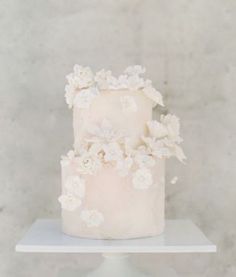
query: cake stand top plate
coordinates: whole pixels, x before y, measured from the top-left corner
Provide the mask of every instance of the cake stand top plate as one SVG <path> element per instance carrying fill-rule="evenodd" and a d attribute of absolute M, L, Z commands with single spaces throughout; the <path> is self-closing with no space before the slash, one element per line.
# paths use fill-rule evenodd
<path fill-rule="evenodd" d="M 209 241 L 199 228 L 194 223 L 189 220 L 166 220 L 165 232 L 161 235 L 154 237 L 134 239 L 124 240 L 106 240 L 88 239 L 73 237 L 63 234 L 61 228 L 61 221 L 57 219 L 38 219 L 33 224 L 25 235 L 16 246 L 16 252 L 53 253 L 193 253 L 216 252 L 216 247 L 213 243 Z"/>

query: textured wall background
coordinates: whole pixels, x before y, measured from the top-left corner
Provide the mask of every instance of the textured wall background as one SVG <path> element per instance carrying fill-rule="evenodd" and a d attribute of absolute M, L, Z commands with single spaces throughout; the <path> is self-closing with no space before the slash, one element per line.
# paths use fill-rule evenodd
<path fill-rule="evenodd" d="M 235 152 L 236 144 L 235 117 L 236 32 L 236 0 L 145 0 L 96 1 L 36 0 L 0 0 L 0 142 L 0 277 L 23 277 L 56 276 L 57 272 L 67 267 L 75 267 L 79 264 L 86 269 L 100 262 L 98 255 L 60 255 L 18 254 L 14 253 L 14 245 L 34 220 L 39 217 L 59 217 L 59 206 L 56 200 L 60 190 L 60 180 L 59 157 L 72 146 L 71 114 L 64 101 L 65 75 L 70 72 L 74 63 L 92 66 L 96 70 L 104 67 L 111 68 L 117 73 L 129 64 L 143 64 L 148 69 L 147 73 L 164 95 L 167 106 L 182 119 L 182 132 L 185 139 L 185 151 L 188 157 L 188 163 L 185 167 L 174 161 L 168 162 L 168 179 L 177 174 L 180 178 L 176 185 L 167 184 L 167 216 L 171 218 L 189 218 L 195 221 L 211 239 L 218 244 L 219 250 L 217 254 L 167 255 L 135 255 L 132 259 L 155 274 L 156 264 L 167 264 L 175 267 L 181 276 L 227 277 L 236 276 L 236 233 L 235 204 L 236 197 L 235 174 L 236 159 Z"/>

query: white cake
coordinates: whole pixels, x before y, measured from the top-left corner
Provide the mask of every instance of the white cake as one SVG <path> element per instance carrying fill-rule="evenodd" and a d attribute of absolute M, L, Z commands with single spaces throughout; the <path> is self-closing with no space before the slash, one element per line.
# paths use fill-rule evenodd
<path fill-rule="evenodd" d="M 152 85 L 152 81 L 143 79 L 140 75 L 146 71 L 140 66 L 129 67 L 116 79 L 110 71 L 101 70 L 94 75 L 89 67 L 74 65 L 74 72 L 68 75 L 67 79 L 69 83 L 66 87 L 66 102 L 73 110 L 74 150 L 69 151 L 67 156 L 63 156 L 61 161 L 62 179 L 62 194 L 59 198 L 62 208 L 62 227 L 64 232 L 69 235 L 91 238 L 106 239 L 123 239 L 159 235 L 164 230 L 165 178 L 165 159 L 175 155 L 182 162 L 185 158 L 184 154 L 179 145 L 182 140 L 179 135 L 179 121 L 177 117 L 170 114 L 161 116 L 159 120 L 152 120 L 152 109 L 157 104 L 163 106 L 162 96 Z"/>

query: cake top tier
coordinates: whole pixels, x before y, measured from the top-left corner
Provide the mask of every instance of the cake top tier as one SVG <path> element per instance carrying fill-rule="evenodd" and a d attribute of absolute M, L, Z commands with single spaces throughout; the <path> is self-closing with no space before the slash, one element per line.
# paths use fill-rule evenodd
<path fill-rule="evenodd" d="M 117 77 L 113 76 L 111 71 L 103 69 L 95 73 L 93 73 L 90 67 L 85 67 L 75 64 L 73 72 L 66 76 L 68 83 L 65 88 L 66 92 L 65 97 L 69 108 L 76 106 L 81 109 L 89 107 L 92 100 L 101 94 L 103 90 L 108 90 L 115 93 L 123 90 L 138 91 L 142 93 L 153 101 L 153 106 L 158 105 L 164 106 L 162 97 L 161 93 L 154 88 L 150 79 L 144 79 L 141 75 L 145 74 L 146 69 L 139 65 L 130 66 L 125 69 L 123 74 Z"/>

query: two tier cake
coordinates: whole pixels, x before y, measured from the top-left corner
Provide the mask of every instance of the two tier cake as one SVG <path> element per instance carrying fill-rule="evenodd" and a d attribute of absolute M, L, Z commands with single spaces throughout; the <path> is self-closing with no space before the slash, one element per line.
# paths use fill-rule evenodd
<path fill-rule="evenodd" d="M 73 111 L 74 149 L 68 152 L 67 156 L 63 156 L 61 161 L 62 181 L 62 193 L 59 199 L 62 209 L 62 223 L 63 231 L 69 235 L 91 238 L 108 239 L 123 239 L 159 235 L 164 229 L 165 177 L 165 159 L 175 155 L 181 162 L 186 158 L 179 144 L 183 141 L 179 135 L 179 119 L 173 114 L 161 115 L 159 120 L 152 120 L 152 110 L 155 105 L 163 105 L 162 95 L 153 87 L 151 81 L 140 76 L 146 71 L 140 66 L 130 66 L 117 78 L 113 76 L 111 71 L 102 70 L 94 74 L 89 67 L 75 65 L 73 73 L 67 76 L 68 84 L 66 88 L 66 102 Z"/>

